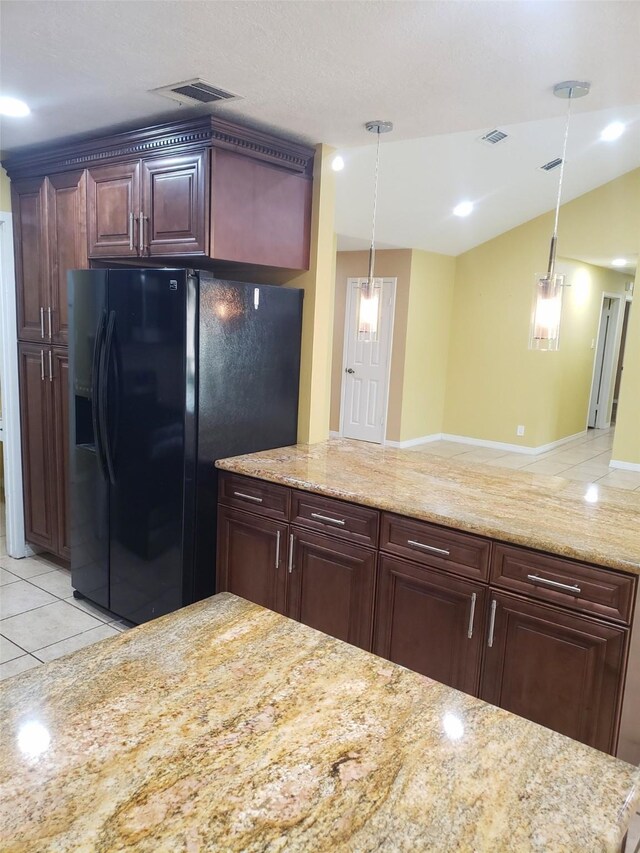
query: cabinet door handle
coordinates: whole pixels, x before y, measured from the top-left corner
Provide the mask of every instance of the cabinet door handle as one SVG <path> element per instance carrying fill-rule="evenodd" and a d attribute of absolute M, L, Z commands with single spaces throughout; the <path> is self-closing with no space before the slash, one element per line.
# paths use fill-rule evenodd
<path fill-rule="evenodd" d="M 292 533 L 289 538 L 289 544 L 288 567 L 288 573 L 292 573 L 293 565 L 294 536 Z"/>
<path fill-rule="evenodd" d="M 50 348 L 48 352 L 49 370 L 49 381 L 52 382 L 53 380 L 52 353 L 52 351 Z"/>
<path fill-rule="evenodd" d="M 139 214 L 139 254 L 142 255 L 144 254 L 144 224 L 145 218 L 142 210 Z"/>
<path fill-rule="evenodd" d="M 240 492 L 234 491 L 233 495 L 242 499 L 252 501 L 258 503 L 263 503 L 263 498 L 250 495 Z"/>
<path fill-rule="evenodd" d="M 48 320 L 48 335 L 50 342 L 52 339 L 52 311 L 51 306 L 48 306 L 47 310 Z"/>
<path fill-rule="evenodd" d="M 474 592 L 471 597 L 471 605 L 467 636 L 470 640 L 473 636 L 474 620 L 476 604 L 477 594 Z"/>
<path fill-rule="evenodd" d="M 344 526 L 347 522 L 343 519 L 337 519 L 330 517 L 317 513 L 311 512 L 311 518 L 341 526 Z"/>
<path fill-rule="evenodd" d="M 41 372 L 41 381 L 45 381 L 45 367 L 44 354 L 44 350 L 40 350 Z"/>
<path fill-rule="evenodd" d="M 133 253 L 134 247 L 134 224 L 135 216 L 132 210 L 129 213 L 129 248 Z"/>
<path fill-rule="evenodd" d="M 40 323 L 41 339 L 45 339 L 44 320 L 44 307 L 40 305 Z"/>
<path fill-rule="evenodd" d="M 276 549 L 275 564 L 275 568 L 278 569 L 280 562 L 280 546 L 281 532 L 278 530 L 276 533 Z"/>
<path fill-rule="evenodd" d="M 528 574 L 527 578 L 535 584 L 540 584 L 547 585 L 553 588 L 573 593 L 577 595 L 581 594 L 581 589 L 579 586 L 575 585 L 566 584 L 540 577 L 536 575 Z"/>
<path fill-rule="evenodd" d="M 489 629 L 488 646 L 490 648 L 492 648 L 494 639 L 495 619 L 496 615 L 497 601 L 494 599 L 491 604 L 490 621 Z"/>
<path fill-rule="evenodd" d="M 417 549 L 423 550 L 432 553 L 447 557 L 450 556 L 450 550 L 443 549 L 428 545 L 422 543 L 414 540 L 407 540 L 407 544 L 411 547 Z"/>

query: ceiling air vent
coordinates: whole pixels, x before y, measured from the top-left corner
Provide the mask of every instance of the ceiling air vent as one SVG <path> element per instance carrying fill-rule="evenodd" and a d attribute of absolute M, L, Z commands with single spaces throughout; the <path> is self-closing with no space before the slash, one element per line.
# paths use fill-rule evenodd
<path fill-rule="evenodd" d="M 562 162 L 562 158 L 556 158 L 552 160 L 539 167 L 539 169 L 546 172 L 550 172 L 560 166 Z"/>
<path fill-rule="evenodd" d="M 209 104 L 221 101 L 226 101 L 239 98 L 239 96 L 211 85 L 197 78 L 157 88 L 149 91 L 157 94 L 183 103 L 194 104 Z"/>
<path fill-rule="evenodd" d="M 498 129 L 494 129 L 479 138 L 479 141 L 489 145 L 494 145 L 502 142 L 508 138 L 508 134 Z"/>

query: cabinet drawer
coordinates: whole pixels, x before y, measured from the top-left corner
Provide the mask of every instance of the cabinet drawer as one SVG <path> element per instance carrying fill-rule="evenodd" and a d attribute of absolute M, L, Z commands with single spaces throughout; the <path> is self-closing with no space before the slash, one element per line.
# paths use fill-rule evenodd
<path fill-rule="evenodd" d="M 290 490 L 286 487 L 260 480 L 224 472 L 219 475 L 219 502 L 229 506 L 240 508 L 268 517 L 288 521 L 290 505 Z"/>
<path fill-rule="evenodd" d="M 630 622 L 635 584 L 634 577 L 513 546 L 495 544 L 491 572 L 491 582 L 497 586 L 541 600 L 556 603 L 577 611 L 593 614 L 626 623 Z"/>
<path fill-rule="evenodd" d="M 327 533 L 357 543 L 376 548 L 378 541 L 379 513 L 375 510 L 322 496 L 295 490 L 292 493 L 292 503 L 291 522 L 295 524 Z"/>
<path fill-rule="evenodd" d="M 381 550 L 419 562 L 473 578 L 487 579 L 489 572 L 490 541 L 479 537 L 429 523 L 384 513 L 382 519 L 380 546 Z"/>

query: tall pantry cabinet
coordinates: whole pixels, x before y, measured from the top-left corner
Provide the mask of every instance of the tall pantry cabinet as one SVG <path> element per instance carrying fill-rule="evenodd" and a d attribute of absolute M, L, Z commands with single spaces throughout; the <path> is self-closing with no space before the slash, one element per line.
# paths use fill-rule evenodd
<path fill-rule="evenodd" d="M 67 271 L 97 265 L 132 265 L 207 268 L 226 278 L 263 281 L 265 268 L 308 269 L 314 149 L 209 115 L 11 154 L 3 163 L 11 180 L 16 274 L 16 294 L 26 540 L 67 561 L 70 557 L 68 505 L 68 350 Z"/>
<path fill-rule="evenodd" d="M 68 269 L 87 267 L 86 221 L 86 175 L 84 171 L 75 171 L 41 178 L 12 181 L 12 207 L 14 222 L 19 369 L 23 457 L 23 481 L 25 501 L 25 534 L 27 540 L 66 560 L 70 557 L 68 511 L 68 413 L 68 331 L 66 273 Z"/>

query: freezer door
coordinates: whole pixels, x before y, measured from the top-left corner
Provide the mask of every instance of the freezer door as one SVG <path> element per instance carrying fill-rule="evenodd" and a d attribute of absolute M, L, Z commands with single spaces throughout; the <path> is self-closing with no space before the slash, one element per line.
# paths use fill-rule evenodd
<path fill-rule="evenodd" d="M 138 624 L 182 606 L 182 574 L 185 443 L 185 404 L 187 393 L 187 364 L 194 356 L 186 351 L 186 274 L 184 270 L 110 270 L 105 355 L 107 380 L 104 400 L 107 466 L 110 479 L 110 519 L 111 610 Z"/>
<path fill-rule="evenodd" d="M 92 271 L 82 270 L 68 272 L 69 347 L 70 513 L 71 557 L 72 583 L 75 589 L 97 604 L 109 609 L 109 503 L 104 451 L 99 425 L 99 406 L 100 378 L 106 326 L 106 271 L 96 270 Z"/>

